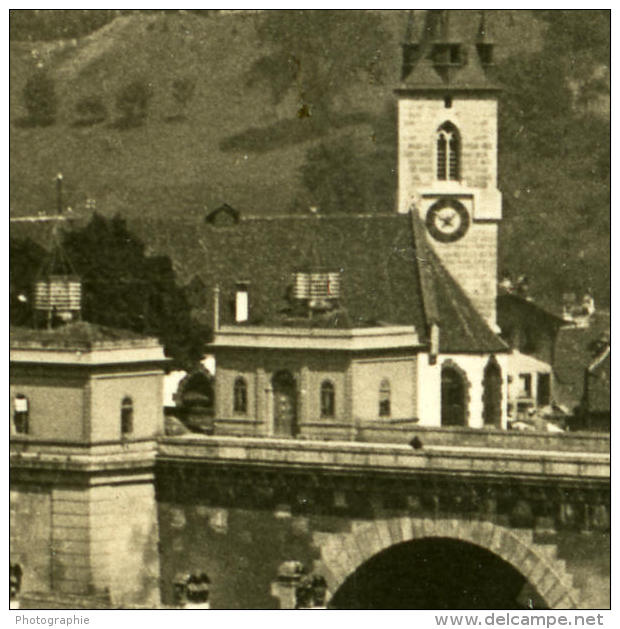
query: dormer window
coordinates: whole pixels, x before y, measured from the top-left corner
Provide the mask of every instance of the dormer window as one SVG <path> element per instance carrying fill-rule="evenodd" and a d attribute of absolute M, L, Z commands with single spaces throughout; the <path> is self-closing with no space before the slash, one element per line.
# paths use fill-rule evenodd
<path fill-rule="evenodd" d="M 460 178 L 460 135 L 455 125 L 450 122 L 446 122 L 438 128 L 436 141 L 437 175 L 437 180 L 442 181 L 458 181 Z"/>
<path fill-rule="evenodd" d="M 485 43 L 477 43 L 477 49 L 479 58 L 482 65 L 485 66 L 493 65 L 493 44 Z"/>
<path fill-rule="evenodd" d="M 432 53 L 432 57 L 433 63 L 437 66 L 456 66 L 464 64 L 463 51 L 461 45 L 458 43 L 439 43 L 434 46 Z"/>

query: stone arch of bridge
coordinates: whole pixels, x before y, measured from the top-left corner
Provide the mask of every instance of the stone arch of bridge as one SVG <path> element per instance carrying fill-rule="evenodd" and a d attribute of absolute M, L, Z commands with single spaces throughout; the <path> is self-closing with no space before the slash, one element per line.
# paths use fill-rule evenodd
<path fill-rule="evenodd" d="M 435 520 L 411 517 L 398 517 L 353 523 L 350 531 L 346 533 L 332 533 L 316 532 L 313 537 L 314 544 L 320 551 L 320 558 L 315 561 L 313 568 L 315 573 L 325 576 L 328 587 L 327 601 L 331 598 L 348 577 L 367 561 L 385 549 L 404 542 L 433 538 L 444 538 L 463 541 L 486 549 L 515 568 L 534 587 L 550 609 L 574 609 L 579 607 L 579 596 L 573 585 L 572 575 L 567 572 L 565 562 L 556 556 L 556 547 L 551 544 L 541 544 L 534 541 L 532 531 L 512 529 L 486 521 L 478 520 L 440 519 Z"/>

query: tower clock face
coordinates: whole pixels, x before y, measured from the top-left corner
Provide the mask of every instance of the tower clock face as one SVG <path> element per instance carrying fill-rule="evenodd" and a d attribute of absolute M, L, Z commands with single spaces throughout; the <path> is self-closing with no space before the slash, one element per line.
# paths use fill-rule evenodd
<path fill-rule="evenodd" d="M 438 241 L 444 243 L 453 242 L 463 237 L 468 230 L 470 221 L 468 212 L 460 202 L 454 199 L 440 199 L 430 207 L 426 215 L 426 227 L 433 238 Z"/>

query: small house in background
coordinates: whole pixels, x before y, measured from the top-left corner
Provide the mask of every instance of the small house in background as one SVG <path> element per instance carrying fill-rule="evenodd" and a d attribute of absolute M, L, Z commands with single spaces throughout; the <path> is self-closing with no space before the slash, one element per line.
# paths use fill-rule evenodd
<path fill-rule="evenodd" d="M 208 224 L 216 226 L 231 226 L 237 224 L 240 219 L 240 212 L 226 203 L 224 203 L 215 209 L 207 213 L 205 220 Z"/>
<path fill-rule="evenodd" d="M 512 349 L 507 361 L 507 411 L 510 422 L 525 420 L 532 417 L 543 409 L 548 409 L 556 399 L 553 378 L 553 366 L 555 358 L 555 347 L 558 331 L 566 324 L 561 317 L 541 307 L 530 298 L 516 291 L 509 291 L 500 284 L 500 291 L 497 301 L 497 321 L 503 338 Z"/>
<path fill-rule="evenodd" d="M 573 325 L 564 326 L 559 330 L 556 342 L 553 366 L 554 378 L 554 396 L 557 402 L 566 407 L 574 417 L 571 429 L 588 429 L 585 409 L 597 407 L 599 415 L 610 411 L 610 392 L 606 398 L 600 395 L 600 385 L 604 383 L 604 379 L 600 380 L 594 375 L 608 368 L 610 363 L 610 335 L 611 317 L 609 311 L 599 309 L 590 316 L 588 326 L 584 327 Z M 598 393 L 586 394 L 586 383 L 590 383 Z M 596 421 L 592 423 L 592 429 L 597 429 L 605 423 Z M 609 356 L 604 358 L 603 362 L 597 366 L 597 360 L 604 356 L 609 348 Z M 592 406 L 592 395 L 596 395 L 597 402 Z"/>
<path fill-rule="evenodd" d="M 581 301 L 577 300 L 575 293 L 565 293 L 563 296 L 563 311 L 562 316 L 565 321 L 581 328 L 585 328 L 589 326 L 592 317 L 596 311 L 594 299 L 590 292 L 586 291 L 583 295 Z"/>
<path fill-rule="evenodd" d="M 586 369 L 584 380 L 584 390 L 579 415 L 584 429 L 593 430 L 605 432 L 610 432 L 611 428 L 611 355 L 609 342 Z"/>

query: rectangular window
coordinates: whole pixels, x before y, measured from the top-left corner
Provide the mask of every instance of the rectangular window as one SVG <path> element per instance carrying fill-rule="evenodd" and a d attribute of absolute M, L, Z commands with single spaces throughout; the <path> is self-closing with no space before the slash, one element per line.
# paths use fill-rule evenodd
<path fill-rule="evenodd" d="M 14 429 L 17 434 L 28 434 L 29 430 L 29 403 L 27 397 L 21 394 L 17 394 L 13 400 L 14 413 L 13 416 Z"/>
<path fill-rule="evenodd" d="M 550 373 L 538 373 L 537 392 L 537 402 L 539 406 L 546 406 L 550 404 L 551 397 L 550 386 Z"/>
<path fill-rule="evenodd" d="M 532 395 L 532 374 L 528 373 L 519 374 L 520 388 L 519 397 L 523 397 L 530 398 Z"/>
<path fill-rule="evenodd" d="M 390 382 L 385 378 L 381 383 L 379 391 L 379 417 L 390 417 L 391 413 L 391 391 Z"/>
<path fill-rule="evenodd" d="M 233 394 L 233 412 L 243 414 L 247 413 L 247 404 L 248 400 L 247 391 L 247 384 L 244 378 L 239 378 L 235 379 Z"/>
<path fill-rule="evenodd" d="M 126 397 L 122 400 L 121 407 L 121 435 L 123 436 L 131 434 L 133 431 L 133 419 L 134 413 L 133 402 L 131 398 Z"/>
<path fill-rule="evenodd" d="M 449 48 L 449 62 L 452 64 L 460 64 L 462 61 L 461 52 L 461 48 L 459 44 L 452 44 Z"/>
<path fill-rule="evenodd" d="M 321 408 L 321 418 L 333 418 L 335 413 L 335 390 L 333 384 L 326 380 L 321 386 L 320 404 Z"/>

